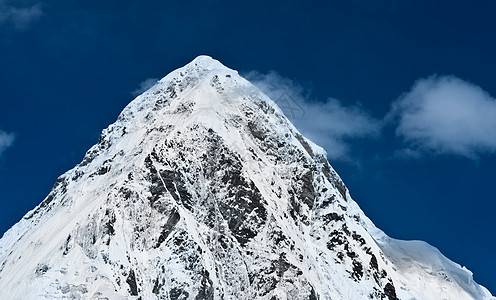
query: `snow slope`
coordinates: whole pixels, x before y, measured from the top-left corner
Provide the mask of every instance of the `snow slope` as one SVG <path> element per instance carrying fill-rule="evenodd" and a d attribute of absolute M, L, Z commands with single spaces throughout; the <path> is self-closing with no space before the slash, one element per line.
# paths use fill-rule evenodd
<path fill-rule="evenodd" d="M 352 199 L 344 183 L 329 164 L 324 150 L 303 137 L 287 119 L 275 103 L 238 74 L 210 57 L 200 56 L 187 65 L 172 72 L 126 106 L 116 122 L 103 131 L 99 143 L 89 150 L 81 163 L 60 177 L 47 198 L 7 232 L 0 241 L 0 295 L 6 299 L 495 299 L 486 289 L 473 281 L 471 272 L 447 259 L 436 249 L 423 242 L 393 240 L 375 227 Z"/>

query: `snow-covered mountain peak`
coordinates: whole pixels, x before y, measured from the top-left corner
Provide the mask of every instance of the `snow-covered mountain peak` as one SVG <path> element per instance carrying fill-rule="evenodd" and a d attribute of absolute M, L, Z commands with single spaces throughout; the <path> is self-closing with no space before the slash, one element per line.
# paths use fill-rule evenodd
<path fill-rule="evenodd" d="M 224 66 L 219 62 L 207 56 L 199 56 L 187 65 L 172 72 L 144 93 L 131 102 L 123 111 L 116 122 L 103 132 L 102 137 L 106 137 L 111 132 L 118 132 L 117 127 L 126 129 L 126 133 L 135 130 L 139 131 L 146 127 L 150 130 L 167 126 L 172 126 L 183 129 L 194 125 L 213 130 L 229 143 L 241 144 L 240 133 L 247 133 L 249 140 L 256 138 L 262 138 L 263 133 L 256 130 L 271 131 L 280 139 L 286 139 L 291 138 L 301 146 L 305 153 L 309 154 L 309 149 L 312 155 L 326 156 L 324 150 L 301 136 L 275 103 L 235 71 Z M 243 126 L 248 130 L 231 130 Z M 120 139 L 119 133 L 114 137 Z"/>
<path fill-rule="evenodd" d="M 158 82 L 160 87 L 160 83 L 162 83 L 171 81 L 172 79 L 176 81 L 182 80 L 185 78 L 192 78 L 196 77 L 200 80 L 209 73 L 214 72 L 221 74 L 237 74 L 237 72 L 225 66 L 217 60 L 209 56 L 205 55 L 200 55 L 184 66 L 177 69 L 170 73 Z"/>
<path fill-rule="evenodd" d="M 234 87 L 241 85 L 248 86 L 248 82 L 239 76 L 237 72 L 224 66 L 218 61 L 208 56 L 203 55 L 198 57 L 183 67 L 177 69 L 160 80 L 152 87 L 129 104 L 122 115 L 126 114 L 128 110 L 139 109 L 140 111 L 148 108 L 150 109 L 157 110 L 162 102 L 167 98 L 173 102 L 184 101 L 189 101 L 190 111 L 198 102 L 200 107 L 206 107 L 220 98 L 214 94 L 196 97 L 194 93 L 191 95 L 195 97 L 194 101 L 185 98 L 183 94 L 191 93 L 194 88 L 196 93 L 202 93 L 202 89 L 206 92 L 212 88 L 215 88 L 217 92 L 222 92 L 226 88 L 231 92 Z M 167 107 L 181 105 L 180 103 L 172 103 L 167 105 Z"/>
<path fill-rule="evenodd" d="M 201 67 L 205 69 L 226 68 L 222 63 L 217 60 L 212 58 L 211 56 L 205 55 L 199 55 L 189 63 L 185 66 L 188 67 L 191 65 Z"/>
<path fill-rule="evenodd" d="M 374 226 L 352 199 L 345 185 L 329 164 L 322 149 L 303 137 L 284 115 L 274 102 L 238 74 L 210 57 L 200 56 L 187 65 L 172 72 L 126 106 L 116 122 L 103 131 L 98 143 L 89 150 L 80 164 L 60 177 L 44 201 L 7 232 L 0 241 L 0 293 L 7 299 L 342 299 L 493 299 L 488 291 L 474 282 L 469 271 L 450 261 L 426 243 L 398 241 L 390 238 Z"/>

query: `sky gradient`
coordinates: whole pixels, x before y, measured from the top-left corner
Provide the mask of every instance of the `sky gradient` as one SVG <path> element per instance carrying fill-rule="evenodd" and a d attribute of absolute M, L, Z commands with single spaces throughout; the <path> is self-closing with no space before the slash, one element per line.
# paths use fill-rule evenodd
<path fill-rule="evenodd" d="M 173 1 L 74 1 L 36 0 L 0 1 L 0 235 L 45 198 L 58 176 L 79 163 L 87 150 L 98 141 L 101 130 L 113 122 L 138 91 L 201 54 L 210 55 L 250 79 L 274 98 L 287 97 L 303 110 L 289 117 L 305 135 L 326 148 L 331 163 L 345 181 L 353 197 L 377 226 L 394 238 L 424 240 L 436 247 L 449 258 L 471 270 L 476 281 L 496 294 L 496 261 L 494 173 L 496 169 L 496 84 L 495 80 L 496 52 L 496 1 L 482 1 L 367 1 L 288 1 L 283 5 L 275 2 Z"/>

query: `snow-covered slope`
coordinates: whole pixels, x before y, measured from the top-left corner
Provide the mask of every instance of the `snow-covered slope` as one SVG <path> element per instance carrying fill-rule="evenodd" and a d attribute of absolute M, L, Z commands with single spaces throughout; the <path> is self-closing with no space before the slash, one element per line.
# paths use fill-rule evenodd
<path fill-rule="evenodd" d="M 0 242 L 0 294 L 2 299 L 396 299 L 494 299 L 487 290 L 473 281 L 470 272 L 447 259 L 436 249 L 422 242 L 392 240 L 373 225 L 351 198 L 348 190 L 326 159 L 324 150 L 301 136 L 273 101 L 233 71 L 210 57 L 200 56 L 187 65 L 171 73 L 126 107 L 116 122 L 103 131 L 99 143 L 89 150 L 81 163 L 60 177 L 47 198 L 4 235 Z"/>

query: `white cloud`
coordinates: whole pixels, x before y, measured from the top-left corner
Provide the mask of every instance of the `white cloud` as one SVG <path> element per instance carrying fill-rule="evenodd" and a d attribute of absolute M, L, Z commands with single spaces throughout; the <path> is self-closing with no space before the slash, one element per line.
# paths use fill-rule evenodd
<path fill-rule="evenodd" d="M 15 137 L 15 135 L 11 133 L 3 132 L 5 131 L 0 130 L 0 157 L 2 156 L 3 152 L 13 144 Z"/>
<path fill-rule="evenodd" d="M 32 23 L 38 20 L 43 14 L 43 12 L 40 4 L 36 4 L 28 7 L 16 7 L 12 5 L 8 4 L 4 1 L 0 0 L 0 24 L 8 23 L 12 23 L 16 28 L 23 29 L 28 27 Z"/>
<path fill-rule="evenodd" d="M 302 134 L 326 149 L 329 157 L 333 159 L 349 159 L 351 149 L 349 143 L 351 139 L 376 137 L 380 135 L 381 127 L 381 122 L 371 117 L 364 109 L 359 106 L 345 106 L 338 99 L 330 98 L 325 102 L 319 102 L 310 100 L 309 92 L 300 85 L 289 79 L 281 76 L 274 71 L 264 74 L 254 71 L 244 74 L 244 77 L 260 89 L 279 105 L 286 115 Z"/>
<path fill-rule="evenodd" d="M 402 137 L 408 145 L 408 149 L 404 149 L 399 153 L 409 156 L 418 156 L 424 154 L 445 154 L 462 156 L 475 159 L 481 154 L 496 152 L 496 100 L 478 86 L 460 79 L 453 76 L 445 76 L 439 77 L 433 76 L 428 78 L 418 80 L 413 86 L 410 92 L 402 96 L 392 106 L 389 118 L 395 118 L 398 123 L 396 134 Z"/>
<path fill-rule="evenodd" d="M 141 94 L 156 84 L 159 79 L 155 78 L 149 78 L 140 83 L 139 87 L 131 92 L 131 93 L 133 96 L 137 96 Z"/>

